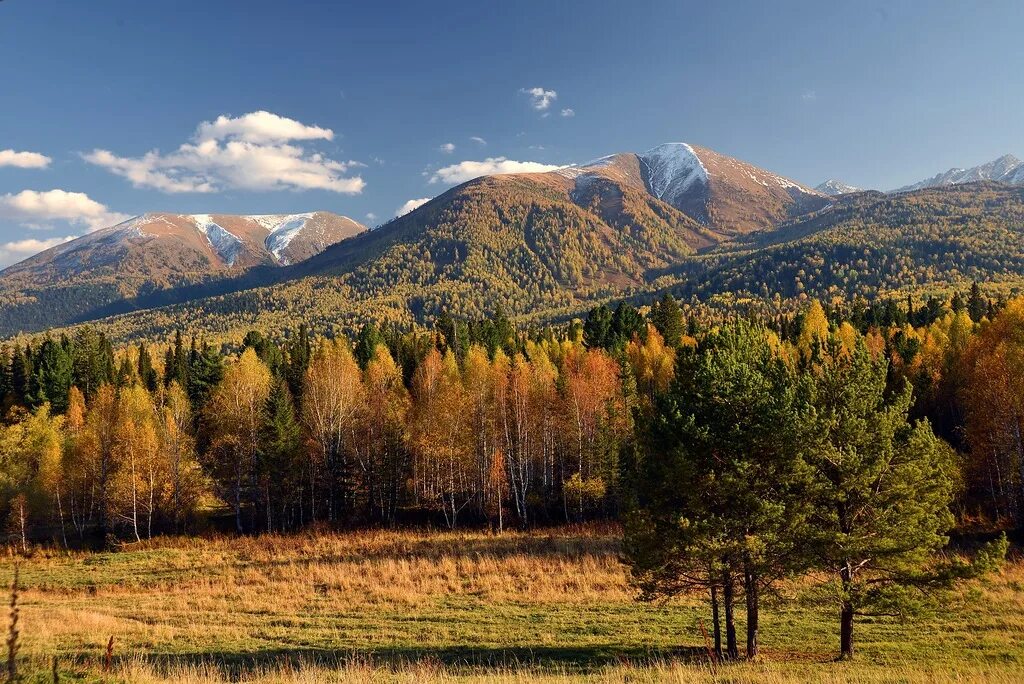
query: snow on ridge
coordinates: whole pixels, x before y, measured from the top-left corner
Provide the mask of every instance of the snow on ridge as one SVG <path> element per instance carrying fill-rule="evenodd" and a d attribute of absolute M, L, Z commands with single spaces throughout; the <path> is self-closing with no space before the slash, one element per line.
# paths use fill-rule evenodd
<path fill-rule="evenodd" d="M 243 248 L 243 242 L 240 238 L 213 221 L 209 214 L 196 214 L 187 217 L 192 220 L 196 227 L 206 238 L 214 252 L 229 266 L 233 266 L 236 258 Z"/>
<path fill-rule="evenodd" d="M 1024 181 L 1024 162 L 1011 155 L 1005 155 L 990 162 L 970 168 L 953 168 L 924 180 L 916 183 L 898 188 L 892 192 L 902 192 L 934 187 L 940 187 L 972 182 L 990 180 L 1018 184 Z"/>
<path fill-rule="evenodd" d="M 297 236 L 301 234 L 308 221 L 314 215 L 311 213 L 285 216 L 283 221 L 274 227 L 265 240 L 265 246 L 279 261 L 286 262 L 287 260 L 282 257 L 282 253 Z"/>
<path fill-rule="evenodd" d="M 668 200 L 678 197 L 696 183 L 708 184 L 709 172 L 699 157 L 690 145 L 685 143 L 664 143 L 638 156 L 640 161 L 648 170 L 651 193 L 659 199 Z"/>

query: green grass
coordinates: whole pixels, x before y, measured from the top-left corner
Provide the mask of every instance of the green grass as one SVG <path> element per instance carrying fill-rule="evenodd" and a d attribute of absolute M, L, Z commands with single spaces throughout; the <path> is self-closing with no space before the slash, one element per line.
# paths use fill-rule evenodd
<path fill-rule="evenodd" d="M 21 561 L 21 669 L 46 682 L 55 655 L 67 680 L 99 681 L 106 641 L 115 636 L 115 679 L 122 681 L 314 681 L 533 680 L 664 681 L 1024 681 L 1024 565 L 1011 564 L 997 576 L 963 587 L 936 613 L 912 622 L 863 618 L 857 623 L 857 658 L 851 663 L 835 663 L 838 624 L 835 609 L 807 601 L 809 580 L 795 582 L 762 611 L 762 661 L 709 670 L 699 622 L 709 620 L 702 596 L 656 605 L 636 603 L 618 559 L 614 529 L 569 529 L 495 537 L 482 533 L 377 532 L 216 540 L 170 539 L 106 554 L 41 552 Z M 13 555 L 0 566 L 0 581 L 10 584 Z"/>

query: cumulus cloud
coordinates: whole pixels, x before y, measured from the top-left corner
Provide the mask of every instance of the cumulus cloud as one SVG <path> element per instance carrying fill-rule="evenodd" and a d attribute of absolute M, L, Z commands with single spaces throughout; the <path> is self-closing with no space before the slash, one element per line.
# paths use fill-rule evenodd
<path fill-rule="evenodd" d="M 504 157 L 495 157 L 479 161 L 469 160 L 438 169 L 430 178 L 430 183 L 436 183 L 441 182 L 451 184 L 461 183 L 482 176 L 515 173 L 526 173 L 545 172 L 555 170 L 562 167 L 555 165 L 551 165 L 530 161 L 521 161 L 511 160 Z"/>
<path fill-rule="evenodd" d="M 12 149 L 0 150 L 0 167 L 8 166 L 27 169 L 32 168 L 47 168 L 53 159 L 40 153 L 25 151 L 16 151 Z"/>
<path fill-rule="evenodd" d="M 532 108 L 539 111 L 546 111 L 558 97 L 556 90 L 550 90 L 540 87 L 533 87 L 531 88 L 521 88 L 520 93 L 527 95 L 529 99 Z"/>
<path fill-rule="evenodd" d="M 565 108 L 561 110 L 560 115 L 563 117 L 570 118 L 575 116 L 575 111 L 571 108 Z"/>
<path fill-rule="evenodd" d="M 379 218 L 376 214 L 372 212 L 368 212 L 365 216 L 366 220 L 370 222 L 374 222 Z"/>
<path fill-rule="evenodd" d="M 432 198 L 426 197 L 428 198 L 411 199 L 405 202 L 396 212 L 395 216 L 398 217 L 402 216 L 429 202 Z"/>
<path fill-rule="evenodd" d="M 456 147 L 453 143 L 449 142 L 448 143 L 442 144 L 439 148 L 440 151 L 446 154 L 450 154 L 455 151 Z"/>
<path fill-rule="evenodd" d="M 90 198 L 84 193 L 54 189 L 47 191 L 24 190 L 15 194 L 0 195 L 0 218 L 19 223 L 27 227 L 48 227 L 55 222 L 61 222 L 94 230 L 126 220 L 129 216 L 112 211 L 102 204 Z"/>
<path fill-rule="evenodd" d="M 76 236 L 66 236 L 47 239 L 27 239 L 0 243 L 0 268 L 16 263 L 40 252 L 73 239 Z"/>
<path fill-rule="evenodd" d="M 480 145 L 486 145 L 487 141 L 483 138 L 479 136 L 471 136 L 470 139 L 471 141 Z"/>
<path fill-rule="evenodd" d="M 198 126 L 195 137 L 198 141 L 221 140 L 228 138 L 236 138 L 250 142 L 259 143 L 279 142 L 293 140 L 333 140 L 334 134 L 332 130 L 306 124 L 262 110 L 234 118 L 222 115 L 213 122 L 203 122 Z"/>
<path fill-rule="evenodd" d="M 122 157 L 102 148 L 83 155 L 85 160 L 129 180 L 135 187 L 155 189 L 167 193 L 210 193 L 228 189 L 257 191 L 290 189 L 295 190 L 315 189 L 358 195 L 366 185 L 361 177 L 348 175 L 350 171 L 363 165 L 354 161 L 335 161 L 295 143 L 295 141 L 332 140 L 335 134 L 329 129 L 309 125 L 264 111 L 260 111 L 233 118 L 221 115 L 215 121 L 200 123 L 191 140 L 166 155 L 154 149 L 140 157 Z"/>

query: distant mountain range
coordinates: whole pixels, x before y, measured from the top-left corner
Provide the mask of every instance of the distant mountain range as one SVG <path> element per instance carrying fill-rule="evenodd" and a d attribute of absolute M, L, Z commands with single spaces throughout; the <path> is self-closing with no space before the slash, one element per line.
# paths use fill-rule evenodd
<path fill-rule="evenodd" d="M 0 271 L 0 330 L 27 329 L 55 324 L 65 324 L 132 308 L 131 300 L 149 297 L 161 302 L 160 293 L 202 284 L 205 288 L 218 281 L 236 278 L 252 270 L 279 268 L 303 261 L 342 240 L 366 230 L 365 225 L 327 211 L 289 215 L 185 215 L 165 213 L 148 213 L 56 246 Z"/>
<path fill-rule="evenodd" d="M 642 153 L 620 153 L 550 172 L 483 176 L 451 189 L 409 213 L 370 231 L 351 219 L 323 212 L 282 216 L 244 216 L 148 214 L 57 247 L 0 272 L 0 336 L 120 315 L 103 324 L 117 336 L 162 335 L 179 326 L 230 334 L 254 325 L 273 330 L 303 321 L 321 329 L 368 320 L 423 320 L 445 311 L 459 316 L 482 317 L 500 307 L 511 314 L 539 319 L 574 315 L 598 301 L 672 289 L 682 296 L 793 296 L 809 293 L 875 296 L 896 290 L 941 287 L 972 277 L 1024 284 L 1024 189 L 1004 184 L 1016 178 L 1021 165 L 1009 157 L 973 170 L 946 174 L 895 194 L 863 191 L 833 179 L 814 188 L 694 144 L 667 143 Z"/>
<path fill-rule="evenodd" d="M 893 192 L 904 192 L 926 188 L 939 187 L 981 181 L 993 181 L 1006 183 L 1014 185 L 1024 184 L 1024 163 L 1012 155 L 1005 155 L 988 163 L 969 168 L 954 168 L 919 182 L 899 188 Z"/>

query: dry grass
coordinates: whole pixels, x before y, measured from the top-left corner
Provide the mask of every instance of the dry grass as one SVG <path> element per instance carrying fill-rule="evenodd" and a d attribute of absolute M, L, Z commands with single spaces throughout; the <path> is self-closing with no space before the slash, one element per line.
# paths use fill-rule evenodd
<path fill-rule="evenodd" d="M 636 604 L 619 561 L 615 528 L 568 528 L 555 531 L 493 535 L 480 532 L 366 532 L 213 539 L 165 539 L 108 554 L 40 552 L 22 565 L 22 654 L 42 673 L 53 656 L 86 679 L 99 673 L 108 637 L 115 636 L 115 670 L 122 681 L 220 682 L 423 681 L 723 681 L 865 681 L 1024 681 L 1024 566 L 1013 565 L 996 578 L 967 587 L 946 613 L 909 626 L 890 621 L 865 621 L 858 625 L 859 657 L 854 663 L 833 663 L 836 624 L 830 608 L 789 602 L 767 608 L 764 618 L 765 661 L 709 671 L 697 622 L 706 612 L 699 596 L 660 606 Z M 0 569 L 0 583 L 11 581 L 6 565 Z"/>

